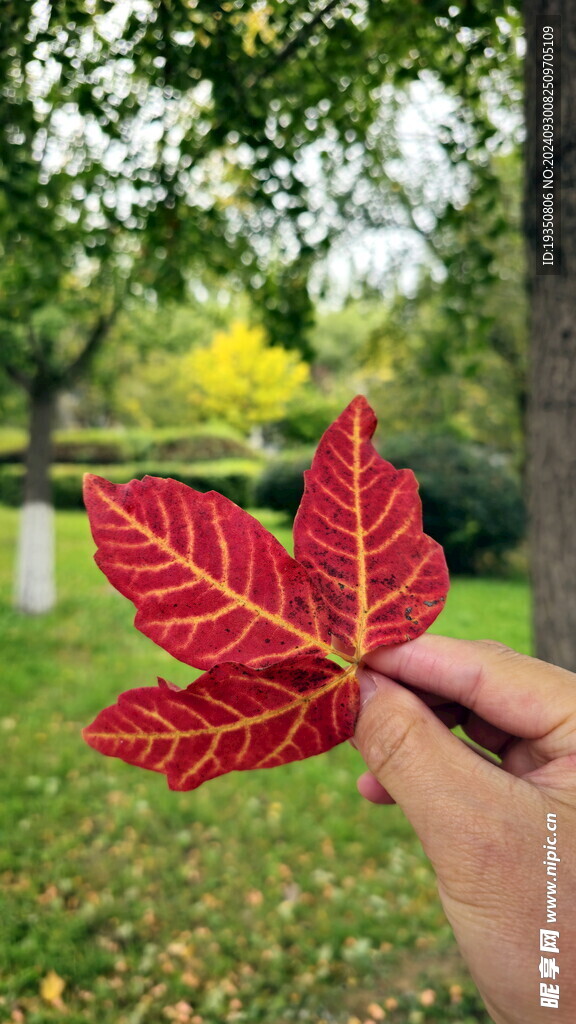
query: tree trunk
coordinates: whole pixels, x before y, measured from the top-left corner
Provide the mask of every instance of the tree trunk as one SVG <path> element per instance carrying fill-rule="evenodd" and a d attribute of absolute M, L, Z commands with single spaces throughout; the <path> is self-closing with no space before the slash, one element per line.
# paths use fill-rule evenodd
<path fill-rule="evenodd" d="M 525 228 L 528 247 L 531 330 L 530 394 L 528 412 L 528 471 L 535 642 L 537 656 L 576 671 L 576 121 L 576 3 L 572 0 L 524 0 L 527 44 L 526 73 L 526 167 Z M 543 42 L 551 36 L 544 26 L 554 28 L 554 139 L 553 178 L 547 177 L 546 124 L 543 108 Z M 554 223 L 555 263 L 550 267 L 542 257 L 544 252 L 543 223 L 546 219 L 545 196 L 553 196 L 556 204 Z M 562 52 L 561 102 L 559 94 L 560 48 Z"/>
<path fill-rule="evenodd" d="M 49 472 L 52 459 L 52 436 L 56 399 L 55 391 L 32 389 L 30 396 L 30 431 L 26 465 L 26 478 L 18 547 L 15 602 L 20 611 L 32 614 L 45 613 L 54 606 L 56 596 L 54 576 L 54 520 Z"/>

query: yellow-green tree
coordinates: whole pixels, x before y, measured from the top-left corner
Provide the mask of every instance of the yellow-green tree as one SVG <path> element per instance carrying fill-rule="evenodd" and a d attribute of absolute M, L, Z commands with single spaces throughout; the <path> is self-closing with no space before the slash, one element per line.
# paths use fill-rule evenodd
<path fill-rule="evenodd" d="M 182 360 L 183 379 L 190 381 L 188 394 L 197 416 L 202 419 L 221 418 L 245 433 L 257 426 L 276 421 L 282 417 L 290 400 L 294 399 L 310 375 L 308 367 L 296 353 L 277 346 L 268 345 L 264 330 L 260 327 L 251 327 L 240 321 L 235 321 L 228 330 L 216 332 L 208 346 L 195 349 Z"/>

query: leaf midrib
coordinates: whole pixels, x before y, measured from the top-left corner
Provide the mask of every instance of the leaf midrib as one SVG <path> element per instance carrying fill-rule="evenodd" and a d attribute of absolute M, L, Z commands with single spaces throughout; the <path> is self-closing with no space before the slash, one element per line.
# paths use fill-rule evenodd
<path fill-rule="evenodd" d="M 168 732 L 98 732 L 87 730 L 89 736 L 101 739 L 127 740 L 131 741 L 144 740 L 148 741 L 195 737 L 203 735 L 212 735 L 251 727 L 284 714 L 294 709 L 316 700 L 344 684 L 354 673 L 357 666 L 353 665 L 343 673 L 335 677 L 313 693 L 300 695 L 288 704 L 268 710 L 252 717 L 242 716 L 234 722 L 205 728 Z M 145 708 L 143 710 L 152 715 L 157 713 Z"/>
<path fill-rule="evenodd" d="M 367 604 L 366 569 L 366 554 L 364 544 L 364 534 L 362 516 L 362 510 L 360 498 L 360 475 L 361 471 L 360 452 L 361 439 L 360 424 L 360 413 L 355 409 L 352 440 L 353 452 L 353 474 L 354 504 L 356 520 L 358 574 L 358 585 L 359 619 L 356 637 L 356 659 L 360 661 L 364 652 L 363 647 L 366 622 L 369 611 Z"/>

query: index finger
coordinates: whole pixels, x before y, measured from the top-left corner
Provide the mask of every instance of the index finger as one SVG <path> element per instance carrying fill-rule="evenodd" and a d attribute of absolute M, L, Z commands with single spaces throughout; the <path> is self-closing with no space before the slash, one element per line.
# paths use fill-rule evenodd
<path fill-rule="evenodd" d="M 572 718 L 576 721 L 576 675 L 563 669 L 524 655 L 493 641 L 468 641 L 426 634 L 399 646 L 377 649 L 366 656 L 365 661 L 367 665 L 398 681 L 455 701 L 469 708 L 486 721 L 515 736 L 527 739 L 538 739 Z"/>

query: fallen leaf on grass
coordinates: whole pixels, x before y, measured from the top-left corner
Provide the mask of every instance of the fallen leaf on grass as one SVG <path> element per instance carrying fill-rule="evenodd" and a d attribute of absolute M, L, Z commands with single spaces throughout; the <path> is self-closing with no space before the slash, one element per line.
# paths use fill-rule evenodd
<path fill-rule="evenodd" d="M 380 1005 L 376 1003 L 372 1003 L 367 1006 L 367 1011 L 371 1018 L 376 1021 L 380 1021 L 385 1019 L 386 1013 Z"/>
<path fill-rule="evenodd" d="M 66 986 L 66 983 L 54 970 L 50 970 L 46 976 L 40 981 L 40 995 L 43 1000 L 59 1008 L 63 1005 L 61 997 Z"/>

